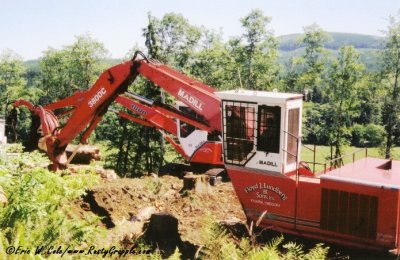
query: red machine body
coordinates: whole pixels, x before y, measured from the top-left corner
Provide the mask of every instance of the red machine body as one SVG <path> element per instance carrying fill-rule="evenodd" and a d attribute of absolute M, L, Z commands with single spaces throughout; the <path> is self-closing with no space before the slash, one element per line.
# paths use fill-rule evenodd
<path fill-rule="evenodd" d="M 275 230 L 347 246 L 378 250 L 400 250 L 400 161 L 377 159 L 368 157 L 354 161 L 340 168 L 331 167 L 319 174 L 314 174 L 300 161 L 301 127 L 301 96 L 293 94 L 240 91 L 226 91 L 217 93 L 221 98 L 222 105 L 224 160 L 225 166 L 246 215 L 249 221 L 259 222 L 261 226 Z"/>

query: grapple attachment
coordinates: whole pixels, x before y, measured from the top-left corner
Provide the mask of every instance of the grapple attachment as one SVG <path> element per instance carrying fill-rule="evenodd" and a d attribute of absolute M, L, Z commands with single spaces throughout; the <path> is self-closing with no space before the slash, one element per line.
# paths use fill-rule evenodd
<path fill-rule="evenodd" d="M 59 129 L 59 122 L 57 118 L 52 111 L 46 109 L 41 106 L 33 106 L 30 102 L 23 100 L 18 100 L 14 103 L 14 107 L 26 106 L 30 110 L 34 117 L 36 117 L 40 120 L 40 124 L 39 129 L 41 133 L 41 137 L 38 142 L 38 147 L 47 153 L 50 159 L 54 163 L 49 167 L 53 170 L 62 169 L 66 168 L 67 159 L 65 151 L 65 147 L 63 148 L 57 148 L 57 139 L 56 137 L 58 133 Z"/>

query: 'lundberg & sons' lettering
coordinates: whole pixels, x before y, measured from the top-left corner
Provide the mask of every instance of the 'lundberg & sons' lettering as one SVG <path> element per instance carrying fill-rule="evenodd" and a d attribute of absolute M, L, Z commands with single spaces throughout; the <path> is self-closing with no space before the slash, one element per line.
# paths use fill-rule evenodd
<path fill-rule="evenodd" d="M 287 198 L 287 197 L 284 192 L 281 191 L 279 187 L 271 185 L 264 183 L 257 183 L 254 185 L 243 188 L 246 193 L 249 193 L 259 189 L 269 190 L 277 194 L 282 200 L 286 200 Z"/>

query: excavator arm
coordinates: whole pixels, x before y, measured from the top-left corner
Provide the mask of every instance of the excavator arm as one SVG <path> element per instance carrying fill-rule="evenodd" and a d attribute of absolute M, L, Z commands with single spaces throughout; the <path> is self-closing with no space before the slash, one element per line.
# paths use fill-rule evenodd
<path fill-rule="evenodd" d="M 104 71 L 89 90 L 77 92 L 73 95 L 56 102 L 42 106 L 35 106 L 24 100 L 18 100 L 14 103 L 14 107 L 25 106 L 36 116 L 40 119 L 43 136 L 41 140 L 42 146 L 46 151 L 53 164 L 49 167 L 54 170 L 67 168 L 68 160 L 65 153 L 66 146 L 81 133 L 80 143 L 86 143 L 90 135 L 102 118 L 113 101 L 123 99 L 120 94 L 125 93 L 128 87 L 136 78 L 140 74 L 159 86 L 204 117 L 204 122 L 193 122 L 205 128 L 210 132 L 220 132 L 221 126 L 220 99 L 214 95 L 214 90 L 210 87 L 192 79 L 156 61 L 147 59 L 142 53 L 136 52 L 132 60 L 119 64 Z M 66 109 L 59 116 L 55 115 L 54 111 L 58 109 Z M 165 112 L 171 110 L 161 104 L 158 109 Z M 191 120 L 175 111 L 176 116 L 187 120 Z M 58 119 L 64 116 L 65 123 L 61 124 Z M 139 53 L 143 58 L 136 59 Z"/>
<path fill-rule="evenodd" d="M 215 90 L 209 86 L 188 77 L 162 64 L 151 62 L 141 62 L 138 68 L 139 73 L 154 83 L 162 88 L 195 111 L 198 114 L 203 116 L 211 131 L 221 132 L 221 115 L 220 108 L 221 100 L 214 94 Z"/>

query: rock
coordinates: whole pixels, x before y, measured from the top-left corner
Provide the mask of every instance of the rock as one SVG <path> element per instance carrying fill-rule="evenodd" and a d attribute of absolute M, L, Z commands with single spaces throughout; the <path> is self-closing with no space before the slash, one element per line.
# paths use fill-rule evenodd
<path fill-rule="evenodd" d="M 110 232 L 109 237 L 112 240 L 122 241 L 123 243 L 127 244 L 131 243 L 143 234 L 143 230 L 144 222 L 135 222 L 127 221 L 124 219 L 120 222 L 115 225 L 113 232 Z"/>
<path fill-rule="evenodd" d="M 154 214 L 156 212 L 156 208 L 154 207 L 146 207 L 139 210 L 139 211 L 137 215 L 136 214 L 136 219 L 139 221 L 146 221 L 150 219 L 153 213 Z"/>
<path fill-rule="evenodd" d="M 104 169 L 99 167 L 97 168 L 96 169 L 96 173 L 100 175 L 103 179 L 112 180 L 113 180 L 117 179 L 117 175 L 115 171 L 111 169 Z"/>

